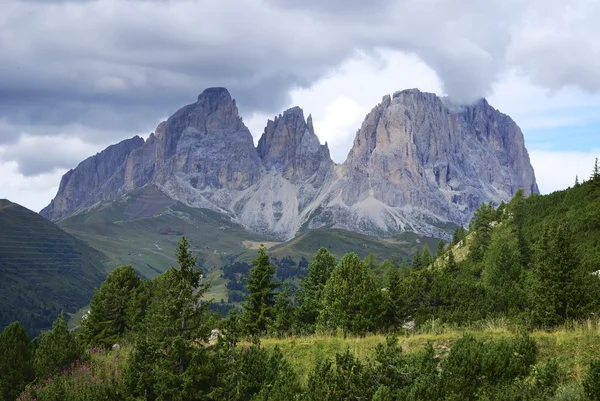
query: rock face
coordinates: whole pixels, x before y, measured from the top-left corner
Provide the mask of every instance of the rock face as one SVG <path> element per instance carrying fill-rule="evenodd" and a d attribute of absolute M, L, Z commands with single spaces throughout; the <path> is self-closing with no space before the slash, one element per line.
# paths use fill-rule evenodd
<path fill-rule="evenodd" d="M 523 188 L 527 194 L 538 191 L 533 170 L 524 143 L 522 132 L 513 120 L 493 108 L 483 99 L 472 105 L 460 106 L 431 94 L 412 89 L 394 93 L 393 97 L 387 96 L 368 114 L 355 138 L 353 146 L 342 168 L 341 177 L 331 190 L 325 203 L 327 212 L 324 218 L 313 216 L 310 226 L 318 226 L 332 220 L 341 227 L 383 234 L 396 231 L 411 231 L 443 237 L 443 223 L 448 221 L 459 224 L 467 223 L 478 205 L 484 202 L 498 203 L 510 199 L 519 188 Z"/>
<path fill-rule="evenodd" d="M 311 116 L 306 121 L 301 109 L 295 106 L 268 123 L 255 149 L 251 135 L 239 116 L 235 102 L 225 88 L 211 88 L 204 91 L 195 103 L 184 107 L 158 126 L 146 141 L 136 137 L 113 146 L 83 162 L 64 176 L 57 197 L 40 213 L 51 220 L 58 220 L 80 212 L 100 202 L 115 199 L 133 190 L 153 184 L 171 198 L 193 207 L 209 208 L 227 214 L 252 231 L 288 239 L 304 228 L 334 227 L 386 236 L 401 231 L 444 237 L 448 236 L 448 223 L 466 224 L 479 204 L 510 199 L 517 189 L 523 188 L 527 194 L 538 191 L 521 131 L 512 119 L 494 109 L 483 99 L 472 105 L 461 106 L 448 99 L 414 89 L 397 92 L 384 98 L 367 116 L 357 134 L 347 160 L 341 165 L 333 164 L 326 144 L 322 146 L 314 130 Z"/>

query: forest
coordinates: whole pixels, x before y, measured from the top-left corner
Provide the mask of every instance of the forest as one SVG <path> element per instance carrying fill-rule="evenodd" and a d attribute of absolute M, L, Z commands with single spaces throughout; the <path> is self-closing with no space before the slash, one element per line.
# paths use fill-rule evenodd
<path fill-rule="evenodd" d="M 549 358 L 536 333 L 556 334 L 587 322 L 593 327 L 587 335 L 597 336 L 600 310 L 600 178 L 597 162 L 590 179 L 553 194 L 524 196 L 519 190 L 508 204 L 482 204 L 467 228 L 458 227 L 451 242 L 440 242 L 434 253 L 427 247 L 413 255 L 410 261 L 378 260 L 374 254 L 362 260 L 351 251 L 338 260 L 324 248 L 301 266 L 305 272 L 294 286 L 284 282 L 296 264 L 270 260 L 267 248 L 260 246 L 251 267 L 240 264 L 223 273 L 233 277 L 242 303 L 221 315 L 204 296 L 209 286 L 186 238 L 182 237 L 177 250 L 177 265 L 153 280 L 141 280 L 130 265 L 115 268 L 95 293 L 79 330 L 69 331 L 63 314 L 59 315 L 50 330 L 31 340 L 18 321 L 6 326 L 0 337 L 0 400 L 448 400 L 600 400 L 600 349 L 577 376 L 564 371 L 568 353 Z M 315 359 L 302 375 L 295 363 L 279 346 L 265 345 L 274 338 L 293 346 L 304 338 L 366 339 L 375 336 L 381 340 L 367 356 L 355 354 L 349 348 Z M 419 349 L 404 350 L 403 341 L 434 326 L 457 328 L 462 334 L 441 348 L 432 334 Z M 472 329 L 499 320 L 511 328 L 506 335 L 480 335 Z"/>

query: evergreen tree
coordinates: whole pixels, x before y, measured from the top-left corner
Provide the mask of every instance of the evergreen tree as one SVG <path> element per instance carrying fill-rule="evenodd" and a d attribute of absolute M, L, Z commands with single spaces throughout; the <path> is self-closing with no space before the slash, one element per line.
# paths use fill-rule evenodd
<path fill-rule="evenodd" d="M 390 327 L 395 328 L 401 327 L 404 317 L 404 311 L 405 307 L 404 302 L 404 295 L 402 291 L 401 283 L 402 279 L 398 268 L 393 267 L 387 270 L 387 290 L 385 294 L 385 324 Z"/>
<path fill-rule="evenodd" d="M 447 255 L 448 255 L 446 261 L 445 265 L 449 272 L 454 272 L 457 268 L 457 266 L 452 248 L 449 248 Z"/>
<path fill-rule="evenodd" d="M 19 322 L 14 322 L 5 327 L 0 337 L 0 400 L 15 400 L 29 382 L 34 379 L 34 373 L 32 365 L 33 351 L 33 347 L 31 342 L 24 329 Z"/>
<path fill-rule="evenodd" d="M 379 323 L 379 307 L 381 303 L 379 297 L 380 293 L 375 287 L 374 279 L 364 264 L 355 253 L 348 253 L 342 258 L 334 270 L 323 291 L 323 306 L 318 321 L 320 326 L 329 330 L 341 329 L 345 334 L 350 333 L 363 334 L 376 328 Z"/>
<path fill-rule="evenodd" d="M 464 240 L 466 236 L 466 232 L 463 226 L 460 226 L 455 230 L 451 244 L 454 246 L 459 244 L 462 240 Z"/>
<path fill-rule="evenodd" d="M 146 399 L 198 399 L 209 388 L 203 376 L 198 374 L 199 366 L 204 367 L 208 366 L 209 358 L 202 348 L 198 347 L 194 342 L 206 340 L 209 332 L 207 308 L 209 304 L 201 300 L 209 285 L 202 282 L 202 271 L 196 268 L 197 256 L 190 251 L 187 239 L 183 236 L 178 245 L 177 254 L 178 267 L 170 269 L 154 280 L 152 299 L 148 311 L 139 327 L 136 343 L 126 374 L 126 385 L 132 395 Z"/>
<path fill-rule="evenodd" d="M 472 234 L 472 238 L 469 242 L 469 257 L 474 262 L 481 262 L 488 247 L 490 242 L 493 225 L 497 216 L 495 211 L 491 203 L 487 204 L 484 203 L 478 207 L 469 226 L 469 230 Z"/>
<path fill-rule="evenodd" d="M 130 266 L 121 266 L 112 271 L 100 287 L 95 293 L 90 304 L 90 311 L 86 318 L 82 321 L 81 328 L 81 333 L 82 337 L 87 344 L 108 347 L 112 346 L 125 332 L 128 328 L 128 320 L 129 304 L 134 299 L 134 294 L 140 283 L 140 278 L 135 275 L 134 269 Z"/>
<path fill-rule="evenodd" d="M 273 307 L 273 320 L 270 326 L 269 331 L 280 338 L 287 334 L 291 329 L 294 322 L 294 309 L 290 303 L 290 296 L 291 292 L 289 287 L 286 283 L 283 290 L 276 295 L 275 299 L 275 303 Z"/>
<path fill-rule="evenodd" d="M 445 245 L 443 240 L 439 240 L 441 241 L 438 241 L 435 258 L 437 259 L 442 257 L 444 254 L 445 249 Z"/>
<path fill-rule="evenodd" d="M 417 250 L 413 255 L 411 262 L 411 268 L 414 270 L 419 270 L 423 268 L 424 266 L 422 259 L 422 254 L 421 252 Z"/>
<path fill-rule="evenodd" d="M 590 179 L 593 181 L 600 179 L 600 168 L 598 162 L 598 158 L 596 158 L 595 161 L 594 167 Z"/>
<path fill-rule="evenodd" d="M 489 247 L 484 257 L 483 282 L 488 290 L 492 303 L 492 308 L 495 312 L 506 313 L 511 309 L 518 310 L 523 307 L 523 300 L 524 294 L 521 290 L 520 285 L 522 276 L 521 259 L 519 249 L 517 236 L 510 228 L 506 226 L 496 228 L 493 232 Z"/>
<path fill-rule="evenodd" d="M 580 263 L 572 244 L 572 233 L 564 224 L 560 224 L 555 230 L 545 226 L 537 250 L 537 258 L 533 272 L 534 280 L 532 295 L 533 310 L 535 323 L 545 326 L 553 326 L 563 323 L 565 319 L 577 317 L 583 296 L 582 289 L 579 285 Z"/>
<path fill-rule="evenodd" d="M 279 285 L 272 280 L 276 269 L 269 261 L 269 256 L 264 245 L 260 245 L 257 257 L 253 262 L 253 266 L 249 272 L 249 277 L 246 281 L 249 294 L 244 305 L 244 311 L 243 320 L 249 334 L 255 335 L 265 332 L 273 317 L 274 296 L 274 291 Z"/>
<path fill-rule="evenodd" d="M 336 258 L 325 248 L 320 248 L 308 267 L 308 276 L 301 278 L 300 287 L 296 295 L 298 306 L 298 320 L 302 329 L 310 332 L 314 331 L 316 321 L 322 306 L 322 296 L 323 290 L 336 264 Z"/>
<path fill-rule="evenodd" d="M 575 181 L 575 182 L 574 186 L 576 187 L 580 185 L 579 179 L 577 174 L 575 180 Z"/>
<path fill-rule="evenodd" d="M 34 361 L 33 365 L 38 379 L 46 378 L 58 373 L 74 362 L 83 358 L 84 354 L 84 349 L 75 336 L 68 329 L 62 311 L 52 325 L 52 330 L 41 335 L 39 339 L 39 344 L 35 352 Z"/>
<path fill-rule="evenodd" d="M 421 261 L 423 267 L 427 267 L 432 264 L 433 258 L 431 252 L 428 245 L 426 244 L 425 244 L 423 249 Z"/>

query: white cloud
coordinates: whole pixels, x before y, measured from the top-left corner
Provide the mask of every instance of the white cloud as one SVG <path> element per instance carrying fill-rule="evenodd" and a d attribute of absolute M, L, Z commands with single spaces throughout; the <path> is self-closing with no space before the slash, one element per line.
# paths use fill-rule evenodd
<path fill-rule="evenodd" d="M 47 205 L 56 194 L 61 177 L 67 170 L 62 169 L 55 170 L 51 173 L 46 173 L 35 176 L 25 176 L 19 173 L 16 162 L 0 162 L 0 198 L 4 198 L 37 212 Z"/>
<path fill-rule="evenodd" d="M 540 192 L 545 194 L 568 188 L 574 184 L 576 175 L 580 181 L 586 180 L 590 177 L 594 164 L 595 157 L 600 157 L 600 148 L 587 152 L 552 151 L 536 150 L 530 151 L 531 162 L 535 170 L 536 178 Z"/>
<path fill-rule="evenodd" d="M 51 173 L 58 169 L 62 170 L 75 167 L 83 160 L 88 157 L 105 148 L 109 144 L 91 144 L 83 141 L 82 139 L 70 137 L 66 135 L 52 136 L 31 136 L 26 134 L 21 136 L 18 142 L 8 145 L 0 146 L 0 161 L 9 162 L 15 162 L 18 166 L 17 171 L 26 176 L 36 176 L 43 173 Z"/>

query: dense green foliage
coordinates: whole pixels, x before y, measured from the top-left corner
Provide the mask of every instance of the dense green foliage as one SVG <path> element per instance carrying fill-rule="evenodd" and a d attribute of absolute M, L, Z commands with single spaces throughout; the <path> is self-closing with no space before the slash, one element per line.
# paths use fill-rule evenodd
<path fill-rule="evenodd" d="M 34 374 L 32 362 L 34 350 L 30 340 L 22 326 L 18 322 L 14 322 L 6 327 L 0 335 L 0 400 L 14 400 L 34 377 Z"/>

